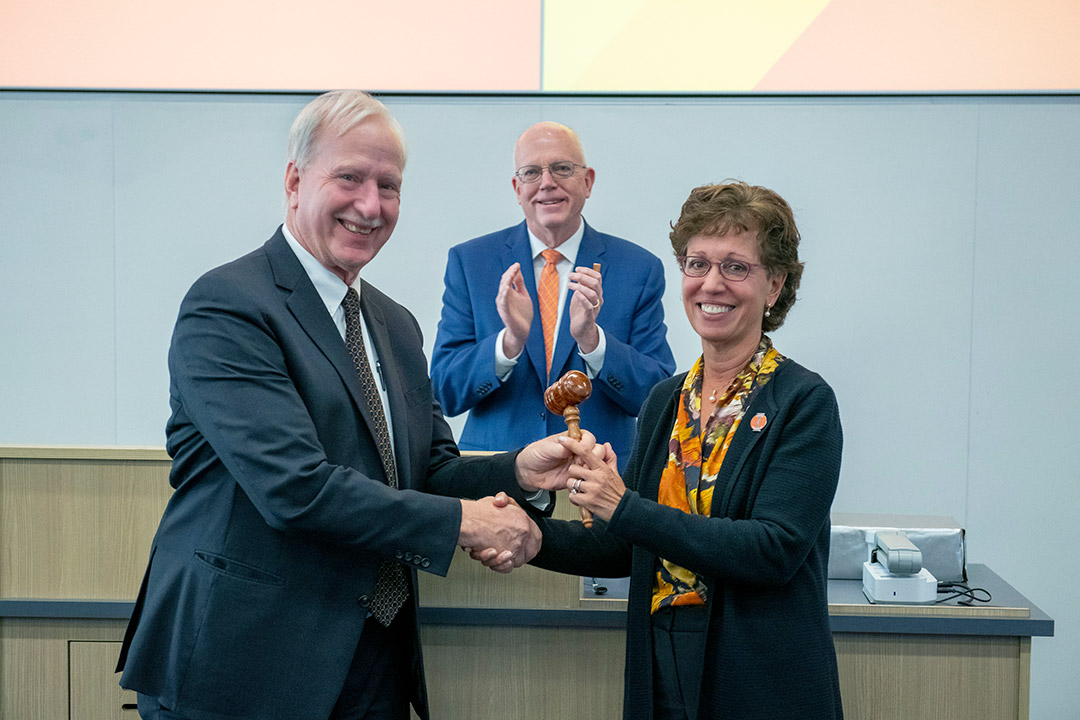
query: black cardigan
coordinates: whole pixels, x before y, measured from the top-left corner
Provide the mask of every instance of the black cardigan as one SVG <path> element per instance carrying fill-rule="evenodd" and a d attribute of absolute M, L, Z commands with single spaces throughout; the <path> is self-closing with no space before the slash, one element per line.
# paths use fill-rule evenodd
<path fill-rule="evenodd" d="M 636 442 L 623 477 L 628 489 L 608 525 L 598 520 L 590 531 L 577 522 L 542 519 L 543 545 L 533 565 L 566 573 L 606 577 L 630 576 L 623 719 L 648 720 L 652 717 L 651 595 L 657 555 L 704 576 L 708 591 L 709 621 L 699 718 L 823 720 L 842 717 L 838 676 L 827 605 L 827 575 L 830 532 L 829 512 L 840 472 L 842 433 L 834 392 L 820 376 L 787 359 L 752 399 L 728 451 L 715 486 L 711 517 L 696 516 L 656 503 L 684 374 L 661 382 L 652 390 L 639 415 Z M 763 412 L 768 423 L 756 432 L 748 420 Z"/>

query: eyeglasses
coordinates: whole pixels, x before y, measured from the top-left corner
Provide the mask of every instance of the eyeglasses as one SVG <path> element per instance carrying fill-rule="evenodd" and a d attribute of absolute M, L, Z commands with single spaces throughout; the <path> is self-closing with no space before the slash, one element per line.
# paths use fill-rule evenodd
<path fill-rule="evenodd" d="M 717 266 L 723 278 L 733 282 L 740 282 L 746 279 L 750 272 L 757 268 L 766 268 L 764 265 L 745 262 L 740 260 L 726 260 L 714 263 L 703 257 L 695 256 L 678 256 L 677 261 L 683 274 L 692 278 L 701 278 L 706 276 L 713 265 Z"/>
<path fill-rule="evenodd" d="M 567 161 L 559 161 L 546 166 L 532 165 L 521 166 L 514 175 L 523 183 L 532 183 L 540 180 L 544 169 L 549 170 L 550 174 L 554 177 L 563 179 L 571 177 L 575 174 L 577 168 L 584 168 L 587 166 Z"/>

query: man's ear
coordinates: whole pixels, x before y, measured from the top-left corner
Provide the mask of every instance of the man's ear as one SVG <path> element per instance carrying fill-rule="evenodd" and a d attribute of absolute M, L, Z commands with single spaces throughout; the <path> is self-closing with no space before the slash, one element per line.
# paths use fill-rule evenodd
<path fill-rule="evenodd" d="M 287 207 L 294 209 L 298 206 L 298 198 L 300 179 L 300 172 L 294 161 L 290 161 L 287 166 L 284 181 L 284 186 L 287 197 Z"/>
<path fill-rule="evenodd" d="M 519 186 L 519 181 L 516 175 L 511 178 L 512 186 L 514 190 L 519 206 L 521 203 L 521 189 Z"/>
<path fill-rule="evenodd" d="M 586 188 L 585 197 L 588 198 L 591 196 L 591 187 L 593 186 L 595 179 L 595 171 L 591 166 L 585 169 L 584 179 Z"/>

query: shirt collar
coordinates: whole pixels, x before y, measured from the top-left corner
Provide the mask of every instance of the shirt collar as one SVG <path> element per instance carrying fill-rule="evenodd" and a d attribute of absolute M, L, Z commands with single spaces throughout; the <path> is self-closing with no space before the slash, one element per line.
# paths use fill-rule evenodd
<path fill-rule="evenodd" d="M 286 224 L 282 224 L 281 230 L 287 242 L 300 262 L 330 314 L 334 314 L 343 300 L 348 288 L 340 278 L 324 266 L 305 248 L 293 237 Z M 358 274 L 352 285 L 359 295 L 361 289 L 361 280 Z"/>
<path fill-rule="evenodd" d="M 563 256 L 567 260 L 573 263 L 576 259 L 583 236 L 585 222 L 583 217 L 578 228 L 573 235 L 554 249 L 558 250 Z M 532 256 L 535 261 L 548 246 L 545 244 L 530 231 L 528 231 Z"/>

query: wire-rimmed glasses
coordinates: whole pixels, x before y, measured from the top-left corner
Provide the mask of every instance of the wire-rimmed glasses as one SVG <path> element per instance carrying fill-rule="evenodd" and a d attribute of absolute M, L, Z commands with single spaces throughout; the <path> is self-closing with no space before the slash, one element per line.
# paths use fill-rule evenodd
<path fill-rule="evenodd" d="M 571 177 L 575 174 L 577 168 L 584 168 L 587 166 L 567 161 L 558 161 L 547 166 L 533 165 L 526 165 L 517 169 L 515 175 L 522 183 L 532 183 L 540 180 L 545 169 L 547 169 L 553 177 L 564 179 Z"/>
<path fill-rule="evenodd" d="M 764 265 L 733 259 L 728 259 L 715 263 L 703 257 L 697 256 L 678 256 L 677 261 L 683 274 L 692 278 L 701 278 L 706 276 L 713 265 L 717 266 L 722 277 L 733 282 L 740 282 L 746 279 L 750 272 L 757 268 L 764 268 Z"/>

